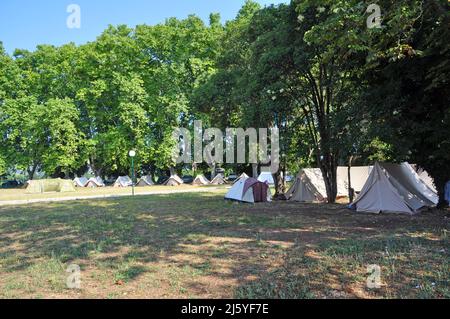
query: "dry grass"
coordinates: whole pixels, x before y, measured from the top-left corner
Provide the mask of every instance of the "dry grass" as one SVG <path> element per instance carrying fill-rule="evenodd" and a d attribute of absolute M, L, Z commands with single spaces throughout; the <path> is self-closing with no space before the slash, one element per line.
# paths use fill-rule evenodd
<path fill-rule="evenodd" d="M 253 205 L 239 204 L 223 201 L 223 194 L 212 193 L 159 195 L 30 205 L 25 207 L 0 207 L 0 297 L 9 298 L 282 298 L 449 298 L 449 212 L 431 212 L 415 217 L 400 215 L 357 215 L 340 205 L 302 204 L 285 202 Z M 81 266 L 81 290 L 75 290 L 66 288 L 66 269 L 70 263 Z M 380 289 L 371 290 L 366 287 L 367 267 L 371 264 L 380 264 L 382 285 Z"/>

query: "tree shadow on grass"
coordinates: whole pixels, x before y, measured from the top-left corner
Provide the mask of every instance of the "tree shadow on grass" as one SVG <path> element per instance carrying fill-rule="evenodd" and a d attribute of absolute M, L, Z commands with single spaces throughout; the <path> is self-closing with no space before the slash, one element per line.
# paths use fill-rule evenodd
<path fill-rule="evenodd" d="M 115 279 L 132 282 L 149 272 L 148 264 L 171 266 L 171 270 L 161 269 L 157 276 L 175 276 L 190 293 L 218 297 L 310 297 L 315 294 L 311 287 L 326 290 L 333 286 L 323 278 L 323 283 L 317 282 L 317 277 L 311 277 L 317 267 L 324 267 L 323 261 L 304 255 L 307 250 L 315 249 L 324 250 L 323 245 L 329 246 L 344 247 L 343 255 L 352 255 L 352 248 L 361 251 L 357 243 L 365 239 L 373 243 L 385 243 L 389 236 L 411 232 L 427 232 L 435 234 L 442 228 L 448 227 L 440 216 L 397 216 L 355 215 L 341 205 L 322 205 L 281 202 L 252 205 L 237 204 L 223 201 L 222 196 L 203 193 L 142 196 L 132 198 L 104 199 L 31 205 L 27 207 L 0 207 L 0 259 L 5 272 L 19 272 L 25 270 L 42 258 L 54 257 L 66 264 L 74 262 L 98 269 L 112 269 Z M 345 270 L 336 270 L 332 280 L 351 281 Z M 307 275 L 293 277 L 300 265 Z M 273 277 L 286 278 L 275 286 L 271 281 Z M 373 250 L 383 252 L 383 244 L 374 244 Z M 295 262 L 285 256 L 299 257 L 300 264 Z M 209 287 L 207 281 L 212 278 L 218 281 Z M 238 285 L 234 293 L 229 285 Z M 346 240 L 350 240 L 348 244 L 340 245 Z M 423 245 L 434 245 L 431 241 Z"/>
<path fill-rule="evenodd" d="M 267 298 L 272 299 L 285 298 L 289 299 L 310 298 L 448 298 L 450 294 L 450 275 L 448 267 L 449 252 L 445 250 L 449 243 L 447 239 L 439 240 L 430 239 L 407 235 L 380 234 L 373 237 L 361 239 L 345 239 L 337 241 L 325 240 L 312 249 L 308 249 L 303 246 L 295 246 L 288 250 L 282 264 L 254 279 L 243 281 L 235 290 L 233 295 L 237 298 L 247 298 L 252 299 Z M 377 265 L 381 267 L 380 279 L 382 284 L 378 289 L 373 289 L 367 286 L 368 273 L 366 268 L 371 265 Z M 431 290 L 426 286 L 434 286 Z"/>

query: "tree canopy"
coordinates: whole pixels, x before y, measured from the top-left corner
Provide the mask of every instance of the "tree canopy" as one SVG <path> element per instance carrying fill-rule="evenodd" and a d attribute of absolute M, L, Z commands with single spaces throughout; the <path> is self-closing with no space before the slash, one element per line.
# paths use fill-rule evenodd
<path fill-rule="evenodd" d="M 129 167 L 128 150 L 137 149 L 137 169 L 145 173 L 182 168 L 172 159 L 175 142 L 172 133 L 175 127 L 185 127 L 192 131 L 195 120 L 202 120 L 205 125 L 222 129 L 231 127 L 280 128 L 281 166 L 276 175 L 278 193 L 283 193 L 282 171 L 294 172 L 302 167 L 315 166 L 321 168 L 330 202 L 335 201 L 337 192 L 336 171 L 338 165 L 371 164 L 375 161 L 409 161 L 426 169 L 434 179 L 443 203 L 443 187 L 450 178 L 450 109 L 449 105 L 450 37 L 449 3 L 445 0 L 377 1 L 381 14 L 380 24 L 370 28 L 371 11 L 368 3 L 354 0 L 295 0 L 290 3 L 263 7 L 252 1 L 247 0 L 235 19 L 222 23 L 219 14 L 211 14 L 208 24 L 194 14 L 182 20 L 171 18 L 158 25 L 110 26 L 94 41 L 80 46 L 70 43 L 62 46 L 40 45 L 33 52 L 17 49 L 10 57 L 0 44 L 0 174 L 22 169 L 33 179 L 37 170 L 49 176 L 70 177 L 83 174 L 89 169 L 101 177 L 127 174 Z"/>

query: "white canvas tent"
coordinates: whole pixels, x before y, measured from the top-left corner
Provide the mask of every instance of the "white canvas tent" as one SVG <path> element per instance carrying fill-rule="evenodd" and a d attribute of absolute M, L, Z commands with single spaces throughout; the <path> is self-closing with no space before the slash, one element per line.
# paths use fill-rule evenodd
<path fill-rule="evenodd" d="M 430 176 L 429 175 L 427 171 L 422 169 L 418 169 L 417 172 L 417 173 L 423 182 L 431 189 L 435 192 L 437 193 L 437 190 L 435 186 L 433 178 Z"/>
<path fill-rule="evenodd" d="M 351 188 L 357 193 L 361 192 L 374 166 L 354 166 L 350 168 L 351 182 Z M 345 183 L 346 192 L 346 196 L 348 196 L 348 167 L 342 166 L 337 167 L 337 179 Z"/>
<path fill-rule="evenodd" d="M 85 186 L 86 187 L 90 188 L 105 187 L 105 185 L 101 177 L 97 176 L 99 177 L 94 177 L 89 179 Z"/>
<path fill-rule="evenodd" d="M 271 196 L 270 189 L 266 183 L 263 183 L 255 179 L 251 178 L 240 178 L 239 182 L 236 182 L 226 195 L 225 198 L 227 200 L 239 201 L 240 202 L 255 203 L 255 200 L 253 187 L 265 187 L 267 192 L 267 197 L 261 201 L 266 202 L 271 201 Z M 247 182 L 254 185 L 251 185 L 246 191 L 245 187 Z"/>
<path fill-rule="evenodd" d="M 133 183 L 130 177 L 128 176 L 121 176 L 119 177 L 118 177 L 113 186 L 116 187 L 127 187 L 132 186 Z"/>
<path fill-rule="evenodd" d="M 165 183 L 164 185 L 167 186 L 178 186 L 183 184 L 184 183 L 182 179 L 177 175 L 172 175 Z"/>
<path fill-rule="evenodd" d="M 88 182 L 88 179 L 85 177 L 80 177 L 78 178 L 79 177 L 75 178 L 73 182 L 76 187 L 85 187 Z"/>
<path fill-rule="evenodd" d="M 141 187 L 148 186 L 153 186 L 154 184 L 154 183 L 151 176 L 144 176 L 142 177 L 141 177 L 136 185 Z"/>
<path fill-rule="evenodd" d="M 272 174 L 269 172 L 261 172 L 261 173 L 258 178 L 258 181 L 265 182 L 266 182 L 271 185 L 275 184 L 274 183 L 274 180 Z"/>
<path fill-rule="evenodd" d="M 210 183 L 210 181 L 203 175 L 198 175 L 194 180 L 192 184 L 198 186 L 205 185 L 209 185 Z"/>
<path fill-rule="evenodd" d="M 322 202 L 327 200 L 326 188 L 322 173 L 319 168 L 308 168 L 302 170 L 298 175 L 294 183 L 285 195 L 290 200 L 302 202 Z M 351 167 L 350 171 L 351 181 L 351 186 L 357 193 L 361 191 L 370 174 L 372 167 L 364 167 Z M 337 197 L 348 197 L 349 192 L 348 173 L 348 167 L 337 167 Z"/>
<path fill-rule="evenodd" d="M 324 182 L 321 170 L 317 168 L 310 168 L 308 169 L 303 169 L 298 175 L 294 183 L 285 195 L 287 199 L 294 201 L 303 202 L 321 202 L 326 201 L 327 197 L 325 182 Z M 348 195 L 347 185 L 344 181 L 337 179 L 337 197 L 344 197 Z"/>
<path fill-rule="evenodd" d="M 223 174 L 220 174 L 216 175 L 214 179 L 211 182 L 211 184 L 216 185 L 221 185 L 225 184 L 225 180 Z"/>
<path fill-rule="evenodd" d="M 376 163 L 366 183 L 357 199 L 349 206 L 359 212 L 370 212 L 374 213 L 385 212 L 399 212 L 411 214 L 417 213 L 421 208 L 435 206 L 438 202 L 438 197 L 436 193 L 422 181 L 411 165 L 407 163 L 399 164 Z"/>
<path fill-rule="evenodd" d="M 44 193 L 51 192 L 75 192 L 76 190 L 74 184 L 72 180 L 67 180 L 58 178 L 58 179 L 34 180 L 30 180 L 25 183 L 26 194 Z"/>

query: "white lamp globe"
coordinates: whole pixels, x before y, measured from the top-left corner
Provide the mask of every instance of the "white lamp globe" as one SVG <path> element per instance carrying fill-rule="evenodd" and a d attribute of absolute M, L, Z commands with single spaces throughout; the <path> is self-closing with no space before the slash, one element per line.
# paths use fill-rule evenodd
<path fill-rule="evenodd" d="M 136 152 L 134 150 L 130 150 L 129 152 L 129 156 L 131 157 L 135 157 L 136 156 Z"/>

